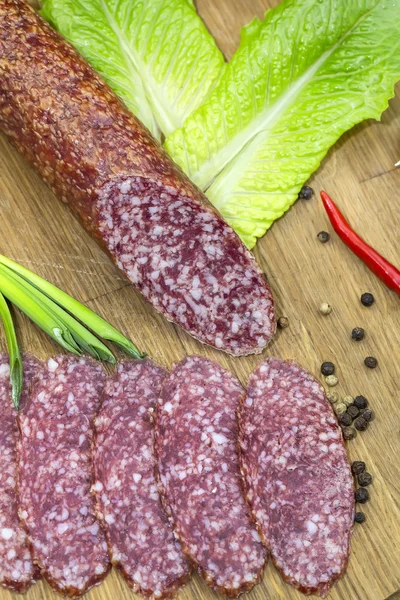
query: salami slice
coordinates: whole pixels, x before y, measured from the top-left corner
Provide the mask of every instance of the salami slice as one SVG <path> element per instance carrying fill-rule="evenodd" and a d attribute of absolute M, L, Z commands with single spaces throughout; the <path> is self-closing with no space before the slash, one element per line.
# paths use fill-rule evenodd
<path fill-rule="evenodd" d="M 236 379 L 214 362 L 200 357 L 191 356 L 177 365 L 165 383 L 157 409 L 156 426 L 156 448 L 161 489 L 166 507 L 184 551 L 198 567 L 206 582 L 220 592 L 233 597 L 252 588 L 261 579 L 266 553 L 251 519 L 250 511 L 244 499 L 237 450 L 238 429 L 235 414 L 244 391 Z"/>
<path fill-rule="evenodd" d="M 241 457 L 248 498 L 262 538 L 271 553 L 275 564 L 287 581 L 305 593 L 326 595 L 333 584 L 345 571 L 348 559 L 350 539 L 354 515 L 354 490 L 352 477 L 340 429 L 323 389 L 313 377 L 296 364 L 272 358 L 261 363 L 251 376 L 246 397 L 239 414 Z"/>
<path fill-rule="evenodd" d="M 33 564 L 26 534 L 23 528 L 18 515 L 18 503 L 16 491 L 17 467 L 17 443 L 19 435 L 17 423 L 17 412 L 13 407 L 11 398 L 10 375 L 9 361 L 8 356 L 0 355 L 0 401 L 1 407 L 0 430 L 0 584 L 7 588 L 19 592 L 25 592 L 33 582 L 39 578 L 39 571 Z M 25 401 L 33 376 L 40 370 L 40 362 L 31 358 L 24 360 L 24 388 L 20 401 L 22 406 Z"/>
<path fill-rule="evenodd" d="M 235 355 L 260 353 L 275 332 L 273 298 L 265 278 L 251 254 L 204 196 L 173 163 L 165 152 L 85 61 L 22 0 L 0 0 L 0 127 L 59 197 L 68 203 L 87 229 L 96 236 L 122 271 L 153 306 L 169 320 L 178 324 L 200 341 Z"/>
<path fill-rule="evenodd" d="M 92 464 L 90 447 L 92 438 L 92 421 L 99 407 L 105 376 L 101 367 L 89 359 L 61 356 L 49 360 L 40 380 L 36 382 L 19 418 L 21 437 L 19 449 L 19 481 L 20 515 L 28 532 L 35 562 L 39 565 L 46 580 L 59 592 L 72 596 L 78 596 L 103 580 L 110 566 L 106 542 L 101 527 L 95 516 L 94 503 L 90 490 L 92 479 Z"/>
<path fill-rule="evenodd" d="M 172 597 L 183 583 L 189 579 L 190 569 L 161 505 L 155 474 L 154 439 L 154 428 L 150 411 L 154 409 L 166 372 L 149 360 L 124 362 L 119 365 L 116 375 L 107 382 L 102 407 L 95 421 L 94 461 L 96 480 L 93 487 L 97 500 L 97 513 L 105 528 L 112 563 L 120 569 L 132 590 L 157 599 Z"/>

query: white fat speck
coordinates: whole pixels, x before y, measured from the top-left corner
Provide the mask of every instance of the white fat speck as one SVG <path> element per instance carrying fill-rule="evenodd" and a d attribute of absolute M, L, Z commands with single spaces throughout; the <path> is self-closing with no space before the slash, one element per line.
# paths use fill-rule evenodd
<path fill-rule="evenodd" d="M 111 514 L 107 514 L 105 517 L 105 519 L 106 523 L 110 524 L 110 525 L 115 523 L 115 519 L 113 515 Z"/>
<path fill-rule="evenodd" d="M 122 183 L 120 187 L 120 192 L 123 194 L 128 194 L 131 189 L 131 180 L 127 180 Z"/>
<path fill-rule="evenodd" d="M 173 407 L 172 403 L 168 401 L 163 406 L 163 410 L 168 413 L 171 413 L 173 409 Z"/>
<path fill-rule="evenodd" d="M 10 372 L 10 369 L 9 364 L 5 363 L 4 363 L 0 365 L 0 376 L 8 376 Z"/>
<path fill-rule="evenodd" d="M 38 440 L 39 439 L 43 440 L 44 438 L 44 433 L 41 431 L 37 431 L 37 432 L 36 436 Z"/>
<path fill-rule="evenodd" d="M 59 523 L 57 527 L 57 532 L 60 536 L 61 535 L 66 532 L 69 528 L 69 524 L 67 523 Z"/>
<path fill-rule="evenodd" d="M 14 531 L 12 529 L 8 528 L 2 528 L 0 531 L 0 535 L 3 539 L 8 540 L 14 535 Z"/>
<path fill-rule="evenodd" d="M 16 551 L 14 549 L 10 549 L 7 553 L 7 559 L 10 560 L 11 560 L 16 557 Z"/>
<path fill-rule="evenodd" d="M 227 437 L 220 433 L 211 432 L 211 436 L 213 440 L 216 444 L 223 444 L 229 441 Z"/>
<path fill-rule="evenodd" d="M 142 479 L 142 475 L 138 473 L 134 473 L 132 476 L 132 477 L 136 484 L 137 483 Z"/>
<path fill-rule="evenodd" d="M 237 321 L 233 321 L 231 327 L 231 329 L 233 333 L 237 333 L 239 330 L 239 325 Z"/>
<path fill-rule="evenodd" d="M 309 520 L 307 520 L 306 523 L 306 527 L 308 532 L 312 535 L 313 535 L 318 531 L 318 527 L 313 521 Z"/>
<path fill-rule="evenodd" d="M 50 358 L 47 363 L 48 369 L 51 372 L 55 372 L 59 366 L 59 365 L 55 360 Z"/>
<path fill-rule="evenodd" d="M 101 492 L 103 489 L 103 484 L 99 481 L 97 481 L 93 484 L 92 489 L 95 492 Z"/>
<path fill-rule="evenodd" d="M 94 523 L 94 524 L 88 527 L 87 530 L 93 535 L 97 535 L 99 531 L 99 525 L 98 523 Z"/>

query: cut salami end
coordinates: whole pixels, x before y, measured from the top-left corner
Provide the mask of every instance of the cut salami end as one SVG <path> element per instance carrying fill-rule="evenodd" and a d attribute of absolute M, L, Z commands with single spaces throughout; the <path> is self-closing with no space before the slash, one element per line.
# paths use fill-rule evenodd
<path fill-rule="evenodd" d="M 159 477 L 164 503 L 185 553 L 198 567 L 208 584 L 223 593 L 234 597 L 250 589 L 261 579 L 266 553 L 252 521 L 249 509 L 244 499 L 237 450 L 237 430 L 236 413 L 240 399 L 244 392 L 236 378 L 212 361 L 193 355 L 177 365 L 164 384 L 156 414 L 156 450 L 158 458 Z"/>
<path fill-rule="evenodd" d="M 93 499 L 90 490 L 92 479 L 92 464 L 90 450 L 92 431 L 90 424 L 99 407 L 105 377 L 102 367 L 90 360 L 63 356 L 49 361 L 45 370 L 36 382 L 19 418 L 21 436 L 19 448 L 19 481 L 20 515 L 28 532 L 34 558 L 48 582 L 59 592 L 71 596 L 78 596 L 103 580 L 109 569 L 108 551 L 103 532 L 95 516 Z"/>
<path fill-rule="evenodd" d="M 0 66 L 0 127 L 58 196 L 68 203 L 89 231 L 96 236 L 123 272 L 157 310 L 201 341 L 234 355 L 260 353 L 274 334 L 275 324 L 273 301 L 269 287 L 253 256 L 202 194 L 174 164 L 164 151 L 85 61 L 22 0 L 0 0 L 0 40 L 2 59 Z"/>
<path fill-rule="evenodd" d="M 12 405 L 11 396 L 9 360 L 7 356 L 0 354 L 0 402 L 1 408 L 0 431 L 0 584 L 7 588 L 20 593 L 25 592 L 40 576 L 37 567 L 33 564 L 27 537 L 18 517 L 18 505 L 16 489 L 17 469 L 17 442 L 19 436 L 17 422 L 17 412 Z M 30 358 L 24 360 L 24 388 L 21 397 L 21 405 L 25 402 L 33 377 L 37 374 L 40 368 L 40 362 Z"/>
<path fill-rule="evenodd" d="M 131 177 L 108 183 L 100 193 L 98 226 L 103 239 L 121 269 L 158 311 L 181 326 L 202 342 L 236 355 L 261 352 L 274 334 L 275 328 L 273 300 L 265 279 L 250 252 L 245 248 L 231 228 L 212 210 L 174 188 L 164 186 L 140 177 Z"/>
<path fill-rule="evenodd" d="M 305 593 L 314 593 L 325 596 L 333 584 L 345 571 L 349 553 L 349 547 L 354 515 L 354 490 L 352 477 L 340 429 L 323 389 L 313 377 L 296 364 L 272 358 L 261 363 L 250 377 L 247 395 L 239 412 L 241 459 L 248 499 L 262 539 L 270 551 L 274 562 L 286 580 Z"/>
<path fill-rule="evenodd" d="M 97 513 L 104 526 L 112 562 L 120 569 L 129 585 L 136 591 L 156 599 L 172 597 L 190 577 L 190 567 L 183 554 L 161 505 L 155 474 L 155 459 L 153 449 L 154 429 L 150 412 L 155 406 L 166 372 L 148 360 L 138 362 L 134 361 L 120 363 L 115 376 L 108 380 L 104 394 L 104 402 L 95 422 L 96 432 L 93 451 L 96 479 L 93 488 L 97 501 Z"/>

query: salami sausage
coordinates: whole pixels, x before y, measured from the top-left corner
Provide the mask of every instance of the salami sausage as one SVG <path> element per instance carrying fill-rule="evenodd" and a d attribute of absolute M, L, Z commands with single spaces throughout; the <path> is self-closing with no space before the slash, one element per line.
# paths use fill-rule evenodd
<path fill-rule="evenodd" d="M 154 430 L 151 413 L 154 409 L 166 372 L 149 360 L 124 362 L 119 364 L 116 375 L 107 382 L 102 407 L 95 421 L 95 438 L 93 454 L 96 480 L 93 487 L 97 500 L 97 513 L 104 526 L 112 563 L 119 568 L 132 589 L 157 599 L 172 597 L 189 578 L 190 569 L 161 505 L 155 474 L 154 439 Z"/>
<path fill-rule="evenodd" d="M 275 332 L 273 299 L 267 283 L 254 258 L 203 195 L 172 162 L 165 152 L 87 63 L 22 0 L 0 0 L 0 127 L 56 194 L 69 204 L 88 230 L 96 236 L 122 271 L 153 306 L 169 320 L 178 324 L 200 341 L 235 355 L 261 352 Z"/>
<path fill-rule="evenodd" d="M 200 357 L 192 356 L 177 365 L 163 387 L 156 414 L 156 450 L 158 461 L 160 485 L 165 505 L 185 553 L 198 567 L 206 582 L 220 592 L 233 597 L 252 588 L 261 578 L 266 554 L 252 521 L 249 509 L 244 500 L 237 448 L 238 431 L 236 413 L 243 390 L 236 379 L 214 362 Z"/>
<path fill-rule="evenodd" d="M 19 418 L 21 437 L 19 449 L 19 485 L 20 515 L 28 532 L 35 562 L 40 566 L 42 573 L 51 586 L 61 593 L 73 596 L 78 596 L 102 581 L 109 569 L 109 558 L 104 534 L 95 516 L 93 498 L 91 494 L 92 474 L 91 446 L 92 436 L 92 420 L 99 407 L 105 376 L 101 367 L 88 359 L 62 356 L 48 361 L 46 369 L 35 385 Z"/>
<path fill-rule="evenodd" d="M 239 412 L 241 459 L 247 491 L 247 496 L 263 540 L 270 551 L 274 562 L 286 580 L 304 593 L 326 595 L 333 584 L 344 573 L 347 564 L 354 513 L 354 490 L 352 477 L 340 429 L 321 385 L 308 373 L 296 364 L 272 358 L 261 363 L 250 377 L 247 396 Z"/>
<path fill-rule="evenodd" d="M 0 584 L 9 589 L 18 592 L 25 592 L 39 576 L 39 571 L 33 564 L 26 534 L 20 522 L 18 514 L 18 503 L 16 490 L 17 468 L 17 443 L 19 435 L 17 423 L 17 412 L 13 407 L 11 398 L 10 375 L 9 361 L 8 356 L 0 355 L 0 399 L 1 407 L 0 430 Z M 33 359 L 25 359 L 24 364 L 24 390 L 21 396 L 21 406 L 24 402 L 33 377 L 40 368 L 40 362 Z"/>

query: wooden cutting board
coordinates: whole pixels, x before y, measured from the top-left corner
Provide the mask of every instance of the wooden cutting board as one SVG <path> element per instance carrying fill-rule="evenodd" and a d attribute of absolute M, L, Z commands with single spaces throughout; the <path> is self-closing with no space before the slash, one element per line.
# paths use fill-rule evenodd
<path fill-rule="evenodd" d="M 277 313 L 289 317 L 291 327 L 278 333 L 263 356 L 293 357 L 318 377 L 320 365 L 325 359 L 337 364 L 340 394 L 366 395 L 377 417 L 369 429 L 347 444 L 350 458 L 364 460 L 374 479 L 369 503 L 365 507 L 367 523 L 355 527 L 348 572 L 328 596 L 332 600 L 385 600 L 400 588 L 400 299 L 381 284 L 333 233 L 317 195 L 310 201 L 299 201 L 269 232 L 259 243 L 255 252 L 260 264 L 269 277 L 276 301 Z M 234 372 L 244 384 L 250 372 L 258 364 L 260 357 L 232 358 L 199 344 L 181 330 L 163 319 L 144 301 L 85 232 L 63 204 L 58 201 L 4 138 L 0 137 L 0 252 L 34 270 L 98 312 L 127 334 L 155 360 L 167 366 L 191 353 L 198 353 L 215 359 Z M 326 189 L 337 201 L 353 225 L 391 261 L 400 264 L 400 171 L 393 166 L 400 158 L 400 93 L 400 88 L 380 123 L 364 123 L 343 137 L 327 157 L 311 182 L 315 190 Z M 198 0 L 198 10 L 229 59 L 238 44 L 240 28 L 256 15 L 262 17 L 265 9 L 276 4 L 276 0 Z M 249 600 L 301 599 L 302 595 L 284 583 L 274 568 L 268 564 L 263 582 L 247 595 Z M 21 314 L 17 313 L 18 332 L 24 349 L 43 357 L 59 352 L 58 348 Z M 114 570 L 104 583 L 87 594 L 87 600 L 126 600 L 134 595 Z M 179 595 L 179 600 L 207 600 L 218 596 L 197 575 Z M 41 600 L 59 597 L 41 581 L 27 592 L 26 600 Z M 371 291 L 377 300 L 370 309 L 360 305 L 360 293 Z M 355 325 L 366 329 L 365 341 L 352 342 L 350 334 Z M 368 370 L 362 362 L 367 355 L 376 356 L 380 365 L 374 370 Z M 330 242 L 324 246 L 315 237 L 323 229 L 333 234 Z M 317 309 L 323 301 L 333 305 L 333 312 L 324 318 Z M 0 589 L 0 600 L 19 597 Z M 4 335 L 0 332 L 1 345 L 5 350 Z"/>

